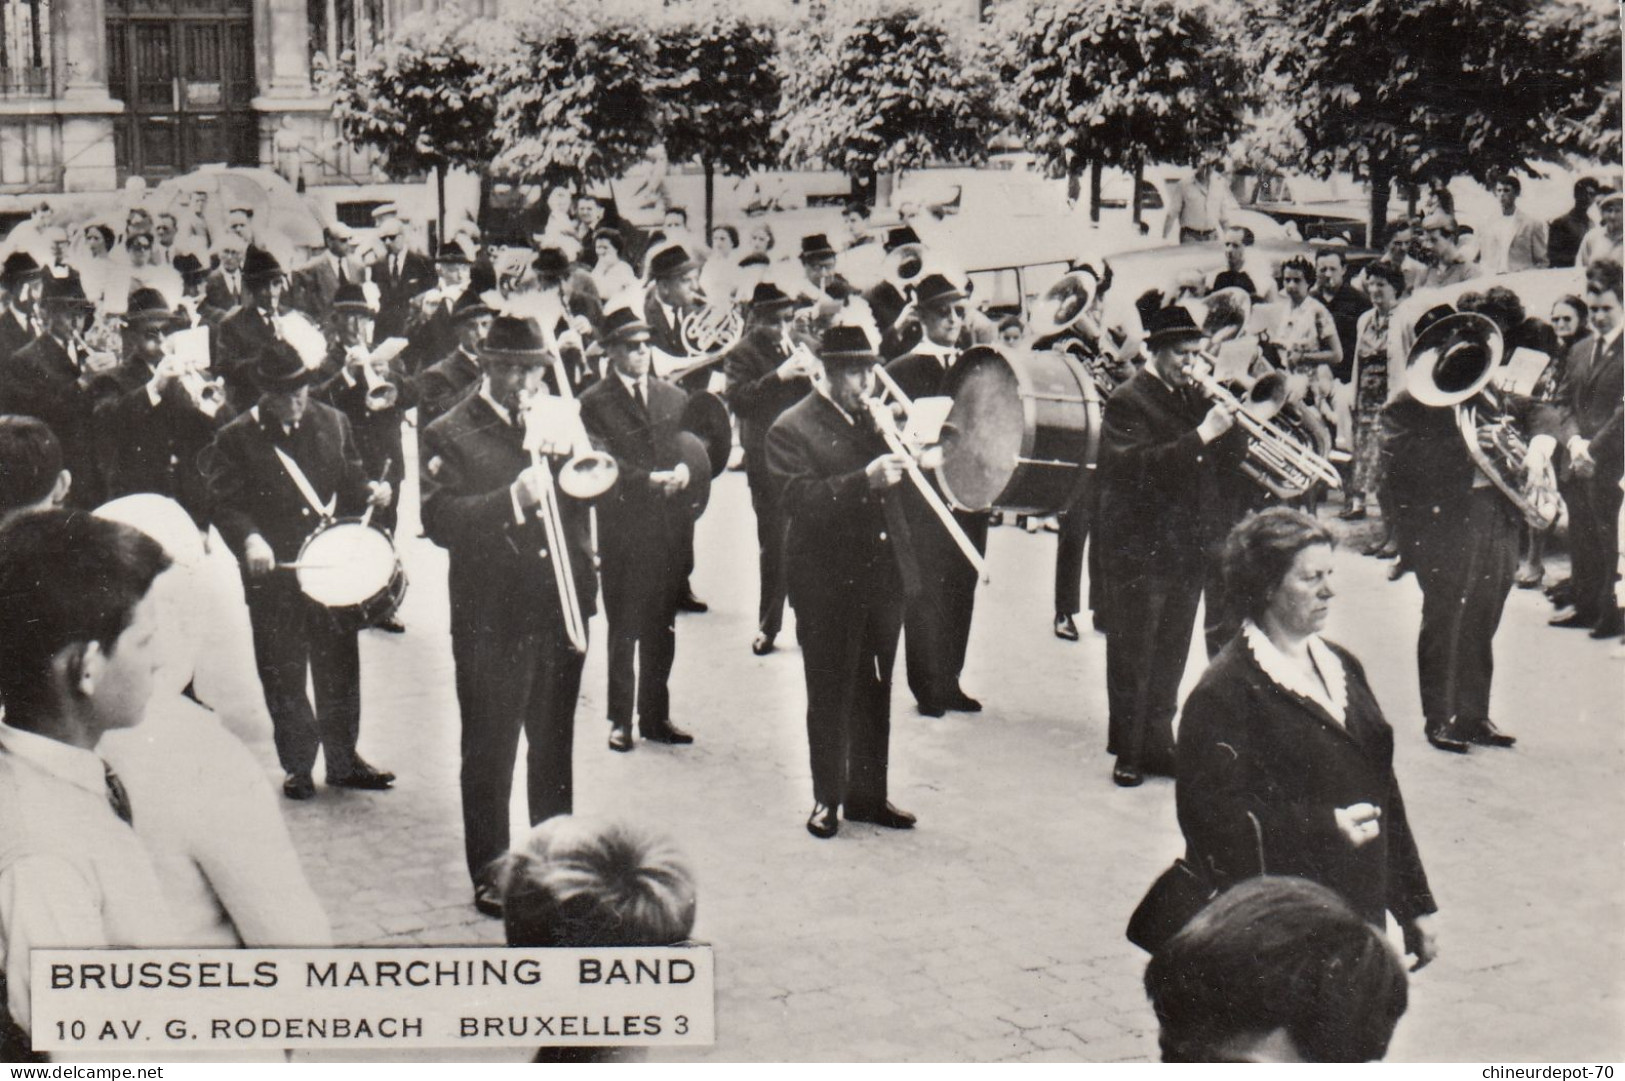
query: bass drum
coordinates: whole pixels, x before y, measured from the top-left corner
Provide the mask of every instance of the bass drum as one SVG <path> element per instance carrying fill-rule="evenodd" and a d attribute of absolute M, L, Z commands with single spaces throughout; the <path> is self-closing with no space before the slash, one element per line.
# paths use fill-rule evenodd
<path fill-rule="evenodd" d="M 1093 478 L 1101 430 L 1103 402 L 1100 392 L 1084 365 L 1068 354 L 1054 351 L 1008 352 L 992 346 L 977 346 L 965 351 L 948 375 L 947 393 L 954 399 L 941 439 L 943 455 L 936 475 L 944 493 L 954 506 L 973 511 L 997 510 L 1028 514 L 1056 514 L 1074 505 Z"/>
<path fill-rule="evenodd" d="M 371 626 L 395 615 L 407 591 L 407 576 L 388 534 L 357 519 L 340 519 L 322 526 L 306 540 L 299 553 L 297 575 L 302 593 L 330 611 L 336 619 L 358 626 Z"/>

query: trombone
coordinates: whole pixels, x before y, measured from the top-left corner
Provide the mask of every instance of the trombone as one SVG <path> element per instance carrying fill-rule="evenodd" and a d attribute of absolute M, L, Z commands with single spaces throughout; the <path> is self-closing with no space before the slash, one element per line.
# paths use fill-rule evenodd
<path fill-rule="evenodd" d="M 1234 406 L 1236 423 L 1248 434 L 1247 455 L 1240 468 L 1248 477 L 1281 499 L 1292 499 L 1302 495 L 1319 481 L 1334 489 L 1341 488 L 1341 477 L 1333 464 L 1306 446 L 1274 419 L 1284 409 L 1288 393 L 1285 376 L 1278 372 L 1266 372 L 1245 389 L 1241 397 L 1216 380 L 1209 369 L 1216 358 L 1203 352 L 1197 361 L 1184 366 L 1187 375 L 1209 400 Z"/>
<path fill-rule="evenodd" d="M 550 555 L 568 640 L 575 653 L 584 655 L 587 650 L 587 628 L 574 577 L 566 533 L 552 471 L 546 459 L 545 439 L 537 429 L 538 425 L 527 425 L 525 442 L 532 466 L 543 480 L 538 516 L 543 527 L 547 550 L 539 554 L 544 558 Z"/>

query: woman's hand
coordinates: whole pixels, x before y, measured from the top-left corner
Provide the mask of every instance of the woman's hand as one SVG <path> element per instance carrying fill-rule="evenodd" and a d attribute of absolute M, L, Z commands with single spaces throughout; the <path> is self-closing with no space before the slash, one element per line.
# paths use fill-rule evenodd
<path fill-rule="evenodd" d="M 1411 967 L 1411 971 L 1417 971 L 1424 967 L 1438 956 L 1438 947 L 1431 916 L 1418 916 L 1410 921 L 1401 923 L 1403 937 L 1406 953 L 1415 957 L 1415 962 Z"/>
<path fill-rule="evenodd" d="M 1353 847 L 1360 847 L 1376 839 L 1380 834 L 1380 824 L 1381 808 L 1371 803 L 1363 802 L 1340 808 L 1335 808 L 1333 812 L 1337 827 Z"/>

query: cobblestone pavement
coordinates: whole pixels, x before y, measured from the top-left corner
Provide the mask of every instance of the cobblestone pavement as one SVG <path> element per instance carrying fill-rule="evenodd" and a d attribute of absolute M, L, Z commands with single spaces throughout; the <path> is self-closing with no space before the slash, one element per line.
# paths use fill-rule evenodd
<path fill-rule="evenodd" d="M 1105 752 L 1104 640 L 1088 631 L 1079 645 L 1055 640 L 1048 625 L 1054 536 L 994 529 L 989 553 L 994 582 L 981 595 L 964 685 L 988 705 L 980 716 L 919 717 L 899 676 L 893 714 L 891 791 L 898 805 L 919 815 L 919 829 L 901 834 L 845 823 L 837 840 L 816 842 L 802 828 L 810 803 L 801 661 L 788 633 L 773 656 L 750 655 L 756 591 L 753 527 L 742 474 L 720 479 L 700 529 L 696 591 L 713 605 L 710 614 L 681 617 L 673 685 L 674 720 L 698 736 L 690 749 L 641 744 L 628 756 L 607 751 L 602 620 L 596 620 L 578 716 L 575 759 L 577 812 L 625 817 L 667 829 L 689 853 L 702 887 L 697 937 L 716 946 L 717 1044 L 690 1057 L 735 1060 L 1155 1060 L 1155 1025 L 1139 985 L 1144 957 L 1121 937 L 1126 918 L 1153 877 L 1181 850 L 1170 781 L 1117 790 Z M 1345 551 L 1336 558 L 1340 590 L 1330 634 L 1362 658 L 1399 739 L 1397 768 L 1441 910 L 1441 960 L 1412 980 L 1411 1007 L 1393 1043 L 1391 1060 L 1620 1060 L 1625 1054 L 1625 885 L 1620 662 L 1609 645 L 1543 626 L 1548 609 L 1537 593 L 1515 591 L 1499 640 L 1495 720 L 1521 738 L 1516 750 L 1445 756 L 1423 743 L 1413 656 L 1420 597 L 1413 579 L 1387 584 L 1382 563 Z M 463 868 L 457 790 L 457 721 L 446 619 L 444 555 L 422 538 L 403 545 L 412 581 L 403 636 L 363 635 L 364 754 L 402 777 L 388 795 L 323 790 L 312 804 L 285 805 L 295 839 L 342 943 L 377 945 L 498 943 L 501 926 L 474 913 Z M 267 739 L 254 748 L 276 777 Z"/>

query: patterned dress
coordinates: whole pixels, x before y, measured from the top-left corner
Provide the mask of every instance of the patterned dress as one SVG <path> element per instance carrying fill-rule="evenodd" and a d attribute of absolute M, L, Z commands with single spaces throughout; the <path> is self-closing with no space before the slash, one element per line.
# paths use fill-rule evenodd
<path fill-rule="evenodd" d="M 1391 314 L 1372 307 L 1359 321 L 1355 346 L 1356 376 L 1354 411 L 1353 468 L 1353 493 L 1370 496 L 1376 492 L 1381 474 L 1381 411 L 1389 396 L 1389 371 Z"/>

